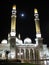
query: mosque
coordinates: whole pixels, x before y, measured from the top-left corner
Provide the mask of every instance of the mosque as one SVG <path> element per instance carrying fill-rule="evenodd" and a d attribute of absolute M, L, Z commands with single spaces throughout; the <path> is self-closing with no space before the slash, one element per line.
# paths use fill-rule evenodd
<path fill-rule="evenodd" d="M 48 65 L 49 63 L 49 47 L 48 49 L 46 44 L 43 44 L 43 38 L 42 38 L 40 29 L 39 18 L 38 10 L 36 9 L 34 9 L 34 14 L 35 20 L 34 18 L 35 24 L 36 33 L 35 44 L 31 42 L 33 41 L 28 37 L 24 39 L 24 41 L 21 40 L 20 33 L 17 38 L 16 36 L 16 6 L 15 4 L 12 8 L 11 22 L 11 30 L 9 34 L 8 35 L 8 39 L 7 40 L 5 39 L 1 41 L 0 46 L 0 59 L 4 59 L 2 60 L 6 59 L 11 60 L 17 59 L 21 60 L 22 63 L 27 63 L 25 62 L 31 63 L 35 63 L 33 64 L 38 63 L 44 65 Z"/>

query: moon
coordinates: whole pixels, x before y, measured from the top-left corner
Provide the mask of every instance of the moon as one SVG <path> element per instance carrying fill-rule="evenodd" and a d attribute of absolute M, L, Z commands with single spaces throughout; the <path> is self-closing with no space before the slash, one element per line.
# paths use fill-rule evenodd
<path fill-rule="evenodd" d="M 24 17 L 24 13 L 22 13 L 21 16 Z"/>

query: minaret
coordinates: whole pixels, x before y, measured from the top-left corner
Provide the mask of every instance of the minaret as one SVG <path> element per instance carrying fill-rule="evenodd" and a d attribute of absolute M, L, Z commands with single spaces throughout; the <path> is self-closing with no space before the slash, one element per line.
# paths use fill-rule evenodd
<path fill-rule="evenodd" d="M 34 18 L 35 22 L 36 34 L 36 39 L 35 40 L 37 45 L 41 46 L 43 42 L 43 38 L 41 36 L 40 26 L 39 21 L 39 17 L 38 10 L 36 9 L 34 9 L 34 13 L 35 19 Z"/>
<path fill-rule="evenodd" d="M 35 19 L 34 18 L 35 22 L 36 32 L 36 36 L 37 38 L 41 37 L 40 27 L 39 22 L 39 17 L 37 9 L 34 9 L 34 13 Z"/>
<path fill-rule="evenodd" d="M 40 26 L 39 21 L 39 15 L 37 9 L 34 9 L 34 13 L 35 19 L 34 18 L 35 22 L 36 34 L 36 40 L 35 38 L 36 43 L 35 54 L 35 60 L 38 60 L 36 61 L 34 62 L 36 63 L 40 63 L 40 61 L 37 61 L 40 59 L 40 55 L 39 52 L 42 47 L 43 42 L 43 38 L 41 36 Z"/>
<path fill-rule="evenodd" d="M 16 57 L 16 6 L 15 4 L 12 8 L 12 12 L 11 19 L 11 26 L 10 39 L 10 52 L 11 54 L 10 55 L 11 59 L 15 59 Z"/>
<path fill-rule="evenodd" d="M 11 36 L 15 36 L 16 34 L 16 6 L 15 4 L 12 8 L 12 12 L 11 21 Z"/>

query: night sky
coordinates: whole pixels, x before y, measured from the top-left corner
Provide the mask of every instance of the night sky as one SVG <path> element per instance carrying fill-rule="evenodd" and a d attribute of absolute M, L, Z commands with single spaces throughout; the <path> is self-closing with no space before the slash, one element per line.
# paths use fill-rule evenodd
<path fill-rule="evenodd" d="M 41 1 L 41 0 L 40 1 L 34 0 L 29 0 L 31 1 L 27 0 L 29 1 L 25 0 L 27 1 L 23 0 L 24 1 L 18 0 L 0 0 L 0 41 L 1 43 L 2 39 L 7 39 L 8 37 L 8 33 L 10 33 L 11 17 L 11 15 L 12 7 L 15 3 L 17 7 L 17 19 L 16 24 L 17 22 L 16 26 L 17 24 L 16 28 L 16 32 L 18 33 L 16 33 L 18 37 L 19 32 L 21 35 L 21 39 L 23 40 L 27 37 L 31 38 L 34 43 L 36 41 L 34 40 L 36 37 L 35 25 L 34 18 L 34 8 L 37 8 L 39 13 L 40 23 L 41 32 L 43 39 L 43 43 L 48 45 L 49 47 L 49 2 L 45 0 Z M 22 13 L 24 13 L 24 17 L 21 16 Z"/>

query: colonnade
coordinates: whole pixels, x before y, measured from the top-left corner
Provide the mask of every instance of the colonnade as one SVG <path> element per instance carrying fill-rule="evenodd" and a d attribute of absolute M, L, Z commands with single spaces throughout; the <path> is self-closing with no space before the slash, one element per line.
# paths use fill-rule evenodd
<path fill-rule="evenodd" d="M 35 57 L 34 48 L 18 48 L 16 52 L 17 58 L 20 59 L 27 60 L 32 61 L 30 60 L 35 60 Z"/>

